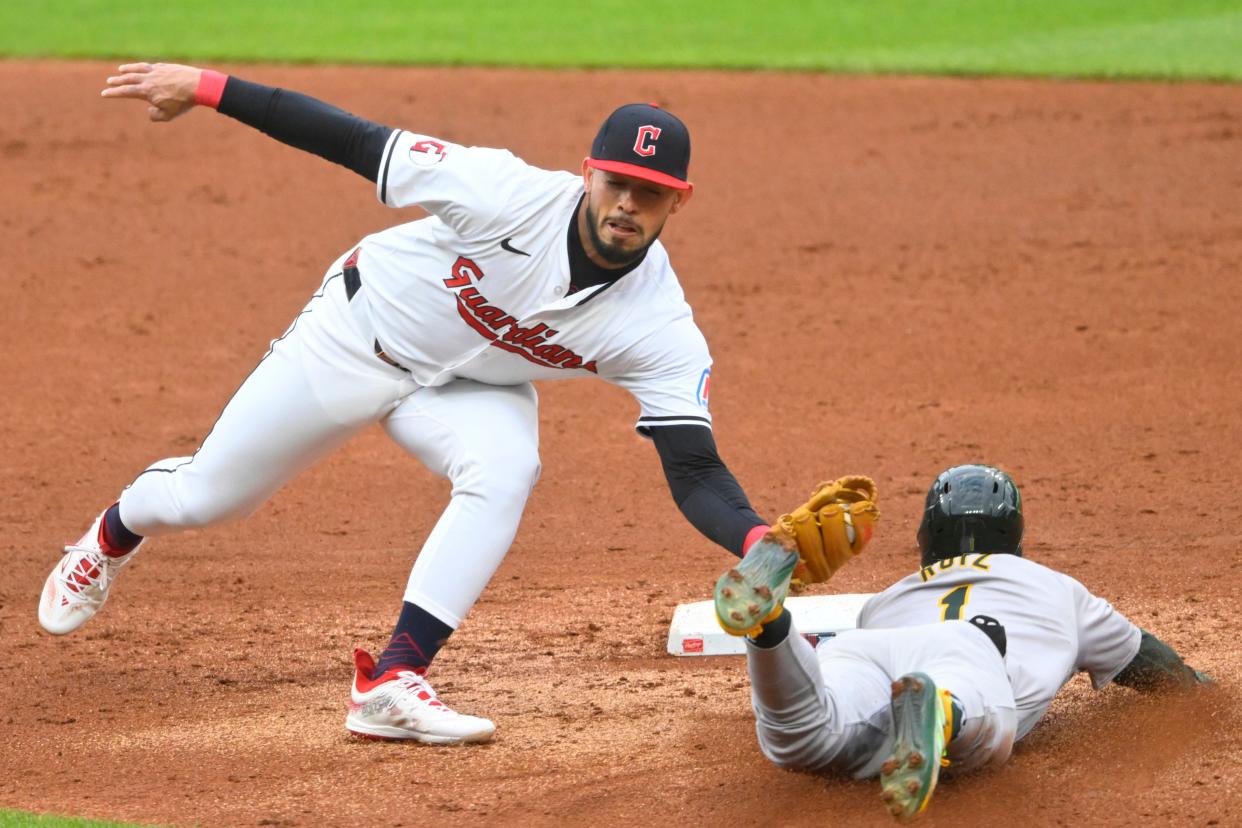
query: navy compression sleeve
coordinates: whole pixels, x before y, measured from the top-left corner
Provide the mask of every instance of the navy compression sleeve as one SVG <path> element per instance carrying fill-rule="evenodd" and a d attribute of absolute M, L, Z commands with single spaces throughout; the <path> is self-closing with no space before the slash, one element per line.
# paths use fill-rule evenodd
<path fill-rule="evenodd" d="M 218 108 L 220 112 L 253 127 L 282 142 L 343 166 L 374 182 L 377 177 L 383 151 L 393 129 L 356 116 L 304 94 L 251 82 L 230 76 L 227 80 Z"/>
<path fill-rule="evenodd" d="M 741 487 L 720 458 L 710 429 L 692 425 L 673 425 L 651 428 L 650 432 L 661 461 L 667 481 L 675 501 L 686 519 L 706 537 L 741 557 L 746 537 L 753 528 L 766 524 L 754 511 Z"/>

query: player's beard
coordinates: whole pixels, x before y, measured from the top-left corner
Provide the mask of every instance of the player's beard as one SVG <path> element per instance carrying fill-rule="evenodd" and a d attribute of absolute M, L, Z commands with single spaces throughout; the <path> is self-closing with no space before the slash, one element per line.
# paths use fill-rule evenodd
<path fill-rule="evenodd" d="M 646 253 L 649 248 L 659 237 L 663 227 L 658 228 L 648 241 L 636 250 L 628 250 L 618 245 L 605 242 L 599 234 L 597 214 L 591 205 L 589 199 L 584 202 L 586 213 L 586 222 L 592 245 L 601 258 L 611 264 L 619 267 L 627 265 L 640 260 Z"/>

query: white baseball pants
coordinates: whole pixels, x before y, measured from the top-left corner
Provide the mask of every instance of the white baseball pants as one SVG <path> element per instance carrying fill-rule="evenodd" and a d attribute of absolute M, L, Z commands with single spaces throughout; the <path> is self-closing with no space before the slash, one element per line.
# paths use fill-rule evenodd
<path fill-rule="evenodd" d="M 452 481 L 451 501 L 418 554 L 404 597 L 456 629 L 499 566 L 516 533 L 524 506 L 539 473 L 537 401 L 532 385 L 494 386 L 461 379 L 439 387 L 419 387 L 406 372 L 382 362 L 346 297 L 339 261 L 284 335 L 277 340 L 228 403 L 194 456 L 165 459 L 150 466 L 121 494 L 119 515 L 127 527 L 140 535 L 153 536 L 188 528 L 208 526 L 249 515 L 291 478 L 337 448 L 370 423 L 380 422 L 390 437 L 432 471 Z"/>
<path fill-rule="evenodd" d="M 1015 740 L 1017 721 L 1013 696 L 1002 658 L 987 635 L 967 621 L 948 622 L 897 629 L 848 631 L 813 647 L 793 629 L 786 641 L 768 650 L 747 643 L 747 657 L 759 745 L 766 756 L 778 765 L 811 770 L 833 769 L 862 778 L 875 777 L 892 750 L 891 682 L 904 674 L 917 671 L 928 674 L 940 689 L 948 689 L 964 708 L 959 735 L 949 744 L 950 771 L 962 771 L 1007 760 Z"/>

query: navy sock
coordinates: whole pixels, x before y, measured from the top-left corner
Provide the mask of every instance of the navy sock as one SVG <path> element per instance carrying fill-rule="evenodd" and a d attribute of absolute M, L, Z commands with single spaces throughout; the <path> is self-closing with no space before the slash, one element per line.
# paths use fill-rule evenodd
<path fill-rule="evenodd" d="M 389 643 L 379 658 L 373 672 L 373 678 L 395 668 L 406 668 L 423 674 L 454 629 L 411 602 L 403 602 L 403 607 Z"/>
<path fill-rule="evenodd" d="M 120 519 L 118 501 L 106 510 L 102 524 L 103 541 L 111 551 L 122 554 L 134 550 L 143 539 L 143 537 L 134 533 L 125 526 Z"/>

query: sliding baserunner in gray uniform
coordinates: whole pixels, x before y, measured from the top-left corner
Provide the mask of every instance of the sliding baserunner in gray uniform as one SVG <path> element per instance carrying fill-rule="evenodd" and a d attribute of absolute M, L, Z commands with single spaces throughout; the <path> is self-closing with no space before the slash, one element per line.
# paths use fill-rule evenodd
<path fill-rule="evenodd" d="M 930 488 L 917 540 L 923 553 L 920 569 L 870 599 L 859 613 L 858 627 L 813 647 L 794 631 L 788 611 L 780 608 L 798 555 L 773 542 L 758 543 L 736 569 L 755 592 L 763 618 L 780 612 L 747 639 L 747 659 L 759 743 L 766 757 L 783 767 L 844 772 L 859 778 L 882 777 L 882 801 L 895 818 L 911 819 L 927 808 L 942 766 L 958 771 L 1006 761 L 1014 744 L 1038 722 L 1061 687 L 1077 672 L 1086 670 L 1098 690 L 1110 682 L 1138 689 L 1194 686 L 1211 680 L 1186 665 L 1169 646 L 1139 628 L 1073 578 L 1021 557 L 1023 522 L 1019 490 L 1006 473 L 988 466 L 968 465 L 945 470 Z M 760 600 L 764 585 L 771 592 L 770 604 Z"/>

